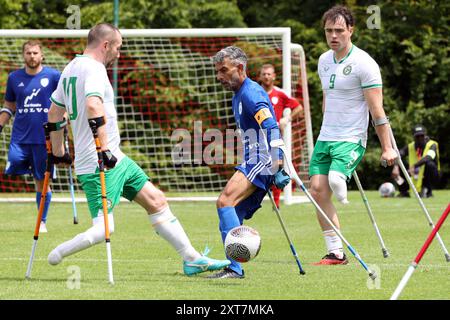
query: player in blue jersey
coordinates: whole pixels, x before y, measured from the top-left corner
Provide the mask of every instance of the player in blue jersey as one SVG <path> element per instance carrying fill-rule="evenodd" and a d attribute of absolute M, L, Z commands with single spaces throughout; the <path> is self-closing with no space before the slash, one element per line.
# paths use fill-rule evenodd
<path fill-rule="evenodd" d="M 42 44 L 36 40 L 31 40 L 24 43 L 22 49 L 25 67 L 12 72 L 8 77 L 4 105 L 0 112 L 0 132 L 10 119 L 15 116 L 13 124 L 7 164 L 5 170 L 6 175 L 19 175 L 32 174 L 35 181 L 37 206 L 39 207 L 45 171 L 47 155 L 43 125 L 47 120 L 47 114 L 51 104 L 50 97 L 57 86 L 60 76 L 60 72 L 56 70 L 42 65 L 44 58 L 42 50 Z M 47 195 L 41 223 L 40 232 L 46 232 L 46 222 L 48 210 L 52 196 L 50 186 L 47 191 Z"/>
<path fill-rule="evenodd" d="M 247 55 L 238 47 L 230 46 L 221 50 L 213 57 L 217 78 L 226 89 L 234 91 L 232 102 L 232 107 L 237 127 L 241 136 L 244 153 L 243 163 L 236 167 L 236 171 L 226 185 L 219 197 L 216 204 L 219 217 L 219 228 L 223 242 L 230 229 L 243 224 L 243 219 L 250 219 L 257 209 L 261 208 L 261 202 L 268 191 L 275 182 L 278 188 L 283 188 L 291 179 L 280 166 L 281 162 L 281 154 L 278 149 L 273 151 L 270 147 L 270 141 L 280 139 L 280 133 L 273 107 L 265 90 L 257 83 L 246 76 Z M 232 265 L 219 272 L 209 278 L 244 278 L 244 271 L 239 263 L 228 257 Z"/>

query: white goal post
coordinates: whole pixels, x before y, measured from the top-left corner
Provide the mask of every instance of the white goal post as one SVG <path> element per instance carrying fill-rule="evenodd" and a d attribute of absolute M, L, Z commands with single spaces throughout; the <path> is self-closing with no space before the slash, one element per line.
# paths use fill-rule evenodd
<path fill-rule="evenodd" d="M 140 164 L 155 184 L 165 191 L 182 195 L 191 194 L 195 196 L 220 191 L 232 173 L 239 159 L 239 141 L 229 144 L 224 131 L 235 128 L 231 107 L 232 92 L 227 92 L 216 79 L 211 57 L 224 46 L 233 45 L 241 47 L 249 56 L 248 75 L 256 81 L 261 64 L 270 63 L 274 65 L 280 81 L 276 84 L 300 101 L 304 107 L 304 116 L 292 123 L 292 136 L 288 142 L 291 149 L 293 162 L 300 175 L 307 181 L 307 169 L 312 149 L 312 135 L 304 51 L 300 45 L 291 44 L 290 28 L 220 28 L 214 29 L 121 29 L 123 44 L 117 69 L 108 70 L 111 76 L 117 71 L 117 108 L 124 152 Z M 39 39 L 44 46 L 45 65 L 61 70 L 77 53 L 81 53 L 85 46 L 88 30 L 0 30 L 0 98 L 3 102 L 8 73 L 23 67 L 22 44 L 28 39 Z M 6 164 L 12 122 L 4 128 L 0 140 L 0 192 L 34 192 L 34 183 L 31 176 L 13 177 L 2 175 Z M 179 142 L 173 134 L 181 129 L 189 137 L 192 147 L 184 162 L 178 163 L 173 161 L 174 146 Z M 58 167 L 58 178 L 51 183 L 54 191 L 69 192 L 68 171 Z M 212 129 L 223 133 L 223 141 L 212 140 Z M 285 194 L 285 203 L 291 203 L 292 187 Z M 217 161 L 231 158 L 235 161 L 223 163 Z M 80 188 L 75 180 L 75 190 L 79 192 Z"/>

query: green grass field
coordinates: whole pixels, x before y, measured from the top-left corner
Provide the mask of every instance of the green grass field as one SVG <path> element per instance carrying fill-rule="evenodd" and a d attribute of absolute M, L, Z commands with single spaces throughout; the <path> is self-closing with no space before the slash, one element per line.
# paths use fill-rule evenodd
<path fill-rule="evenodd" d="M 324 241 L 311 204 L 300 204 L 282 207 L 282 214 L 307 275 L 301 276 L 279 223 L 268 200 L 247 224 L 257 229 L 262 236 L 262 248 L 257 258 L 245 265 L 246 278 L 242 280 L 213 280 L 205 278 L 207 274 L 191 277 L 183 276 L 181 259 L 171 247 L 154 232 L 144 211 L 136 204 L 124 202 L 115 210 L 115 232 L 111 238 L 115 285 L 108 285 L 105 244 L 101 244 L 67 258 L 59 266 L 50 266 L 46 260 L 49 252 L 60 243 L 87 229 L 91 224 L 86 203 L 78 203 L 79 225 L 72 224 L 72 209 L 70 203 L 53 203 L 48 220 L 49 233 L 40 235 L 31 280 L 24 278 L 33 240 L 36 207 L 34 203 L 17 204 L 0 202 L 0 244 L 0 299 L 145 299 L 184 300 L 277 300 L 344 299 L 367 300 L 388 299 L 418 252 L 431 230 L 416 199 L 380 198 L 377 192 L 366 192 L 391 257 L 383 258 L 379 244 L 363 203 L 358 192 L 351 192 L 348 207 L 338 204 L 343 234 L 367 264 L 377 271 L 379 278 L 375 283 L 369 280 L 365 271 L 347 249 L 349 264 L 345 266 L 311 266 L 325 254 Z M 446 262 L 442 250 L 435 239 L 402 294 L 401 299 L 450 299 L 450 263 Z M 210 257 L 223 258 L 223 251 L 218 230 L 218 220 L 214 202 L 173 202 L 170 206 L 183 225 L 195 247 L 200 251 L 207 243 L 211 249 Z M 433 199 L 423 199 L 434 221 L 438 219 L 450 200 L 450 190 L 437 190 Z M 450 221 L 446 221 L 439 233 L 450 249 Z M 80 283 L 71 281 L 77 273 L 80 277 Z"/>

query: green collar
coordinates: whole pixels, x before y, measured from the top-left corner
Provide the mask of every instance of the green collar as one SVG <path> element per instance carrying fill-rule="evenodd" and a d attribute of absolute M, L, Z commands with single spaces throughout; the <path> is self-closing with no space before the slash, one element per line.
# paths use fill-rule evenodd
<path fill-rule="evenodd" d="M 333 54 L 333 59 L 334 63 L 342 64 L 340 63 L 342 63 L 349 57 L 353 50 L 354 46 L 352 43 L 352 46 L 347 55 L 342 59 L 338 62 L 336 61 L 335 54 Z"/>
<path fill-rule="evenodd" d="M 81 57 L 79 58 L 85 57 L 90 58 L 92 57 L 86 54 L 76 54 L 76 57 Z"/>

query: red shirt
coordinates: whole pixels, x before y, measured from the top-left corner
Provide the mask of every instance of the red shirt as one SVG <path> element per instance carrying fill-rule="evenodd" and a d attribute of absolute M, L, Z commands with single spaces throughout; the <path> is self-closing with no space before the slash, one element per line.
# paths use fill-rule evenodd
<path fill-rule="evenodd" d="M 294 109 L 299 106 L 300 103 L 295 99 L 290 97 L 279 88 L 277 87 L 273 87 L 273 88 L 269 95 L 270 100 L 274 108 L 275 113 L 277 122 L 279 122 L 283 115 L 283 112 L 285 108 L 289 108 L 293 110 Z"/>

